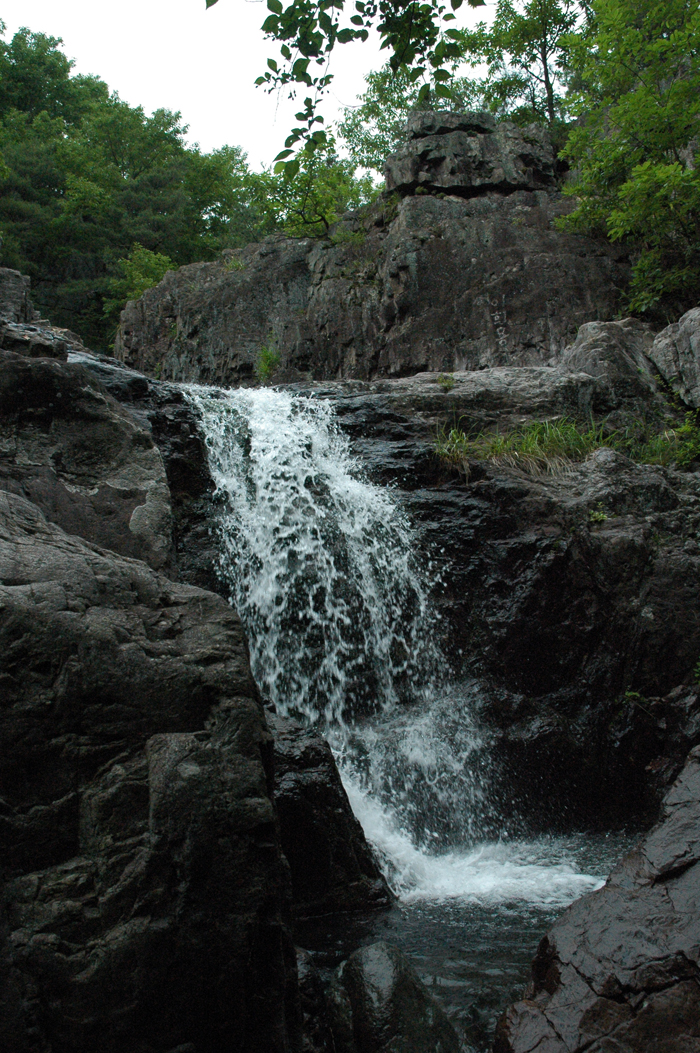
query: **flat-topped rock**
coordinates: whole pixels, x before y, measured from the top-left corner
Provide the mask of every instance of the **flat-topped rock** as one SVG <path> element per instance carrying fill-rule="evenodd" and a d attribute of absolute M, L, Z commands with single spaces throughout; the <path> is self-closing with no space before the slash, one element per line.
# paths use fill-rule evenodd
<path fill-rule="evenodd" d="M 414 193 L 418 189 L 470 196 L 490 190 L 505 192 L 521 189 L 540 189 L 554 184 L 554 154 L 547 132 L 537 124 L 522 128 L 509 122 L 496 124 L 492 116 L 486 113 L 458 114 L 419 114 L 412 115 L 407 126 L 408 141 L 386 160 L 385 175 L 387 191 L 397 190 L 403 193 Z"/>

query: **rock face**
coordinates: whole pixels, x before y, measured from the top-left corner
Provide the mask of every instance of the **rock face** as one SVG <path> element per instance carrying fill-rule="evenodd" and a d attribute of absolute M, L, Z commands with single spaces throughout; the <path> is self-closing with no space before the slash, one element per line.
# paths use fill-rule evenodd
<path fill-rule="evenodd" d="M 442 1010 L 430 995 L 401 951 L 389 944 L 379 942 L 359 949 L 339 967 L 330 990 L 330 1008 L 331 1028 L 337 1053 L 458 1053 L 459 1043 L 456 1033 Z"/>
<path fill-rule="evenodd" d="M 303 918 L 345 911 L 390 905 L 392 897 L 367 844 L 360 824 L 353 814 L 327 742 L 288 717 L 269 716 L 268 721 L 274 738 L 275 802 L 279 818 L 282 848 L 291 870 L 295 917 Z"/>
<path fill-rule="evenodd" d="M 454 114 L 418 112 L 412 115 L 407 126 L 409 141 L 387 159 L 385 170 L 386 189 L 406 193 L 415 192 L 417 188 L 468 196 L 475 196 L 488 190 L 508 192 L 518 189 L 540 189 L 554 184 L 554 154 L 548 137 L 542 126 L 532 125 L 524 129 L 508 122 L 497 124 L 489 113 Z"/>
<path fill-rule="evenodd" d="M 263 347 L 275 347 L 280 357 L 280 379 L 311 375 L 315 379 L 398 377 L 425 371 L 479 370 L 488 367 L 550 364 L 557 361 L 583 322 L 613 318 L 629 270 L 624 251 L 603 241 L 563 233 L 555 228 L 556 220 L 571 209 L 571 201 L 551 187 L 552 153 L 540 131 L 493 124 L 488 115 L 436 115 L 415 119 L 406 148 L 390 160 L 391 179 L 401 188 L 362 212 L 345 217 L 325 239 L 273 238 L 207 264 L 194 264 L 169 273 L 161 283 L 125 309 L 114 352 L 126 365 L 166 379 L 228 385 L 251 382 Z"/>
<path fill-rule="evenodd" d="M 123 554 L 145 560 L 156 569 L 165 568 L 171 559 L 171 502 L 162 457 L 150 434 L 133 419 L 81 365 L 0 351 L 0 488 L 24 495 L 67 531 Z"/>
<path fill-rule="evenodd" d="M 1 856 L 5 882 L 2 932 L 0 1046 L 21 1053 L 61 1048 L 83 1053 L 99 1048 L 114 1053 L 165 1051 L 192 1041 L 196 1050 L 288 1051 L 296 1035 L 295 963 L 283 920 L 286 903 L 285 871 L 275 831 L 270 737 L 251 677 L 239 619 L 220 597 L 169 580 L 140 563 L 94 547 L 47 522 L 37 507 L 21 497 L 3 492 L 0 502 L 0 659 L 3 701 L 0 729 Z"/>
<path fill-rule="evenodd" d="M 533 965 L 532 982 L 525 999 L 508 1010 L 499 1025 L 493 1053 L 529 1053 L 535 1049 L 555 1053 L 606 1053 L 621 1050 L 632 1053 L 695 1051 L 700 1048 L 700 762 L 700 750 L 696 749 L 665 800 L 661 821 L 635 851 L 631 852 L 613 872 L 604 888 L 575 902 L 542 941 Z"/>
<path fill-rule="evenodd" d="M 0 268 L 0 323 L 10 324 L 25 323 L 31 322 L 34 317 L 34 311 L 30 299 L 30 279 L 19 272 L 6 268 Z"/>
<path fill-rule="evenodd" d="M 676 323 L 671 324 L 656 337 L 649 352 L 649 356 L 670 385 L 687 404 L 697 408 L 700 404 L 700 306 L 688 312 Z"/>

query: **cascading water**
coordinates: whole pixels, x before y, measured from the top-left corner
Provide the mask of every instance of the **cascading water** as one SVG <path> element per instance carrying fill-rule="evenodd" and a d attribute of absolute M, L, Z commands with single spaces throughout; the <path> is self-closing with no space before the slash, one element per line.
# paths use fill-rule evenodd
<path fill-rule="evenodd" d="M 483 843 L 489 805 L 479 767 L 485 751 L 460 685 L 443 683 L 446 666 L 436 642 L 435 616 L 428 599 L 428 568 L 420 565 L 411 527 L 391 492 L 369 482 L 352 456 L 329 402 L 269 389 L 247 389 L 225 392 L 191 386 L 185 390 L 199 416 L 218 498 L 222 573 L 248 632 L 253 672 L 262 691 L 279 712 L 315 722 L 332 743 L 353 808 L 381 858 L 390 884 L 404 902 L 454 900 L 477 903 L 517 903 L 561 906 L 602 883 L 599 877 L 580 873 L 565 839 L 525 843 L 494 838 Z"/>

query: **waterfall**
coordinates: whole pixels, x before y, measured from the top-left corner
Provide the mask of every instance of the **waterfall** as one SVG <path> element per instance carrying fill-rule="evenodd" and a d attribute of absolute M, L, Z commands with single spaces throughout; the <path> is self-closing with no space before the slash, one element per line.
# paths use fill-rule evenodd
<path fill-rule="evenodd" d="M 351 804 L 381 860 L 388 880 L 402 900 L 457 898 L 494 902 L 566 903 L 601 882 L 579 872 L 562 842 L 519 842 L 483 837 L 496 826 L 489 806 L 487 745 L 472 719 L 468 685 L 450 682 L 448 666 L 439 649 L 436 614 L 428 599 L 434 573 L 429 562 L 421 562 L 414 532 L 394 493 L 368 480 L 337 424 L 332 402 L 265 388 L 224 391 L 188 385 L 184 390 L 198 416 L 216 492 L 221 575 L 248 634 L 252 671 L 264 696 L 278 711 L 316 725 L 332 744 Z"/>

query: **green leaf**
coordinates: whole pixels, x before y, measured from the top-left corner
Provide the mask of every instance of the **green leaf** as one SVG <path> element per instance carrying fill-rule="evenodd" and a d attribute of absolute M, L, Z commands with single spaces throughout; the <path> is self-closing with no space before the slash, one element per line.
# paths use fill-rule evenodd
<path fill-rule="evenodd" d="M 214 5 L 219 0 L 206 0 L 206 9 L 207 9 Z"/>
<path fill-rule="evenodd" d="M 338 32 L 337 36 L 337 40 L 341 43 L 346 43 L 352 41 L 355 37 L 355 33 L 351 30 L 346 28 Z"/>
<path fill-rule="evenodd" d="M 267 9 L 276 14 L 282 14 L 283 6 L 280 0 L 267 0 Z"/>
<path fill-rule="evenodd" d="M 294 160 L 284 163 L 284 179 L 286 183 L 291 183 L 297 175 L 300 168 L 300 164 L 299 160 L 295 158 Z"/>
<path fill-rule="evenodd" d="M 269 69 L 276 73 L 278 70 L 277 62 L 275 60 L 268 58 L 267 63 Z"/>
<path fill-rule="evenodd" d="M 268 34 L 272 36 L 276 35 L 279 29 L 279 17 L 276 15 L 269 15 L 262 24 L 261 29 L 264 34 Z"/>
<path fill-rule="evenodd" d="M 285 149 L 278 154 L 274 159 L 275 163 L 276 162 L 283 159 L 289 156 L 293 153 L 293 149 Z"/>
<path fill-rule="evenodd" d="M 435 84 L 434 92 L 437 97 L 447 99 L 452 99 L 452 94 L 451 90 L 442 83 Z"/>

